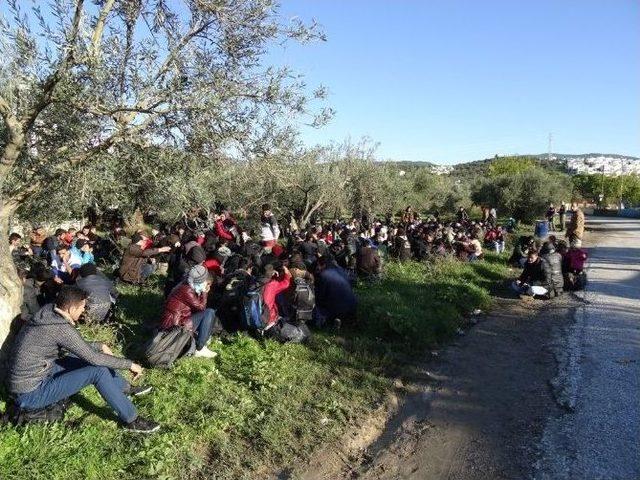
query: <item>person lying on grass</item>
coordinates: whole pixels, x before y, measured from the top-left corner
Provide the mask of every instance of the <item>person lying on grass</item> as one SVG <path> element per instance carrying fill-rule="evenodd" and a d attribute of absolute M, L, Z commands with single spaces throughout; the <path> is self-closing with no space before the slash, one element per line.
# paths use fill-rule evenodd
<path fill-rule="evenodd" d="M 8 376 L 8 389 L 18 408 L 25 411 L 39 410 L 67 399 L 89 385 L 94 385 L 104 400 L 116 413 L 123 427 L 131 431 L 141 433 L 152 433 L 160 428 L 158 424 L 139 415 L 128 395 L 141 395 L 150 391 L 151 387 L 133 386 L 114 370 L 130 370 L 134 375 L 134 380 L 142 374 L 142 367 L 128 359 L 114 356 L 105 344 L 86 342 L 75 328 L 76 323 L 85 310 L 87 293 L 76 286 L 64 286 L 53 304 L 46 304 L 20 331 L 16 339 L 10 361 Z"/>

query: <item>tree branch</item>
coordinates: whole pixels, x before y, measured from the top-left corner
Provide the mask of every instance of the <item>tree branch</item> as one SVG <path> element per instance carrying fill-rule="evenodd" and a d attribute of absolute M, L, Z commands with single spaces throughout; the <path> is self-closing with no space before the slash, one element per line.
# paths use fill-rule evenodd
<path fill-rule="evenodd" d="M 67 51 L 56 70 L 48 77 L 43 86 L 41 96 L 33 107 L 22 117 L 21 122 L 24 126 L 24 130 L 27 131 L 32 127 L 37 117 L 51 102 L 55 88 L 73 63 L 76 47 L 76 41 L 79 33 L 80 21 L 82 16 L 84 0 L 77 0 L 76 7 L 70 33 L 67 42 Z"/>
<path fill-rule="evenodd" d="M 115 0 L 107 0 L 100 13 L 92 37 L 92 56 L 97 57 L 101 42 L 106 20 L 115 3 Z"/>

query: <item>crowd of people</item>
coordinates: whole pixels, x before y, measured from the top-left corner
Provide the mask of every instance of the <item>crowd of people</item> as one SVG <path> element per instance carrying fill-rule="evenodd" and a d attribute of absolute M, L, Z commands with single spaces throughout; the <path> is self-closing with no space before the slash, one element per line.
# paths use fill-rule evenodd
<path fill-rule="evenodd" d="M 574 202 L 571 206 L 572 215 L 567 228 L 565 240 L 558 240 L 555 235 L 550 235 L 543 243 L 537 242 L 533 236 L 521 236 L 515 244 L 514 249 L 509 261 L 513 266 L 523 268 L 521 275 L 513 282 L 512 288 L 518 293 L 530 296 L 539 296 L 545 298 L 557 297 L 566 290 L 578 290 L 584 288 L 586 281 L 586 275 L 584 269 L 588 254 L 582 247 L 585 223 L 584 214 Z M 546 216 L 552 222 L 553 216 Z"/>
<path fill-rule="evenodd" d="M 155 271 L 164 279 L 164 302 L 160 316 L 153 322 L 155 328 L 145 344 L 144 359 L 149 366 L 168 367 L 184 354 L 211 359 L 217 355 L 207 346 L 211 336 L 243 330 L 285 342 L 305 342 L 313 328 L 336 328 L 357 322 L 357 300 L 352 287 L 358 277 L 366 282 L 378 282 L 388 259 L 424 261 L 443 256 L 454 256 L 462 261 L 481 261 L 486 248 L 501 254 L 505 250 L 505 235 L 516 227 L 512 218 L 503 226 L 498 225 L 495 209 L 483 209 L 482 219 L 473 221 L 461 206 L 453 221 L 443 221 L 438 212 L 422 220 L 409 206 L 395 223 L 390 219 L 319 222 L 302 231 L 281 227 L 269 204 L 262 205 L 258 228 L 248 230 L 223 208 L 208 218 L 204 228 L 193 229 L 183 222 L 170 227 L 162 224 L 148 230 L 140 229 L 128 239 L 119 225 L 106 237 L 101 237 L 93 225 L 68 230 L 58 229 L 49 237 L 41 227 L 34 228 L 27 243 L 15 232 L 10 237 L 11 251 L 24 284 L 22 324 L 15 343 L 7 383 L 19 416 L 58 407 L 87 385 L 94 385 L 117 414 L 124 427 L 135 432 L 154 432 L 160 425 L 139 416 L 129 397 L 150 392 L 150 388 L 133 386 L 115 371 L 130 370 L 136 379 L 143 370 L 138 362 L 115 356 L 106 344 L 85 342 L 75 327 L 78 322 L 99 323 L 111 320 L 117 300 L 116 282 L 143 285 Z M 517 244 L 512 261 L 525 269 L 517 284 L 520 292 L 541 282 L 559 289 L 555 255 L 563 254 L 561 242 L 548 241 L 541 261 L 536 248 L 523 240 Z M 114 279 L 104 274 L 96 264 L 120 257 Z M 570 259 L 565 277 L 576 269 Z M 573 258 L 576 245 L 572 245 L 566 258 Z M 576 239 L 583 234 L 569 224 Z M 547 258 L 551 267 L 536 267 Z"/>

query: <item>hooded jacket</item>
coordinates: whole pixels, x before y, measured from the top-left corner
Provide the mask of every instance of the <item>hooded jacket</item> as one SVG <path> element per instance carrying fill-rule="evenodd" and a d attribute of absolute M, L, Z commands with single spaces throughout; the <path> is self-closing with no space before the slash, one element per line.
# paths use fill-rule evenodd
<path fill-rule="evenodd" d="M 114 369 L 129 369 L 132 364 L 131 360 L 113 356 L 102 353 L 97 349 L 99 344 L 91 344 L 85 341 L 73 325 L 55 309 L 53 304 L 47 304 L 33 316 L 33 317 L 18 333 L 9 362 L 8 377 L 7 381 L 9 390 L 14 395 L 33 391 L 49 376 L 54 363 L 60 356 L 61 352 L 68 352 L 94 366 L 101 366 Z"/>
<path fill-rule="evenodd" d="M 207 302 L 207 294 L 197 294 L 189 284 L 185 282 L 179 285 L 172 290 L 165 303 L 164 309 L 161 317 L 159 329 L 164 330 L 168 330 L 176 326 L 181 326 L 189 330 L 193 330 L 191 319 L 192 314 L 205 310 Z"/>

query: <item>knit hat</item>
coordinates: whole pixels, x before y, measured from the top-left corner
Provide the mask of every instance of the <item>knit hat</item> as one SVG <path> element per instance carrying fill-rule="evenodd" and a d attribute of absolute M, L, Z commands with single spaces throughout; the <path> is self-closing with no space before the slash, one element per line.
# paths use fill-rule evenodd
<path fill-rule="evenodd" d="M 202 265 L 196 265 L 189 270 L 188 277 L 188 281 L 193 284 L 198 284 L 203 283 L 207 281 L 209 277 L 208 270 Z"/>

